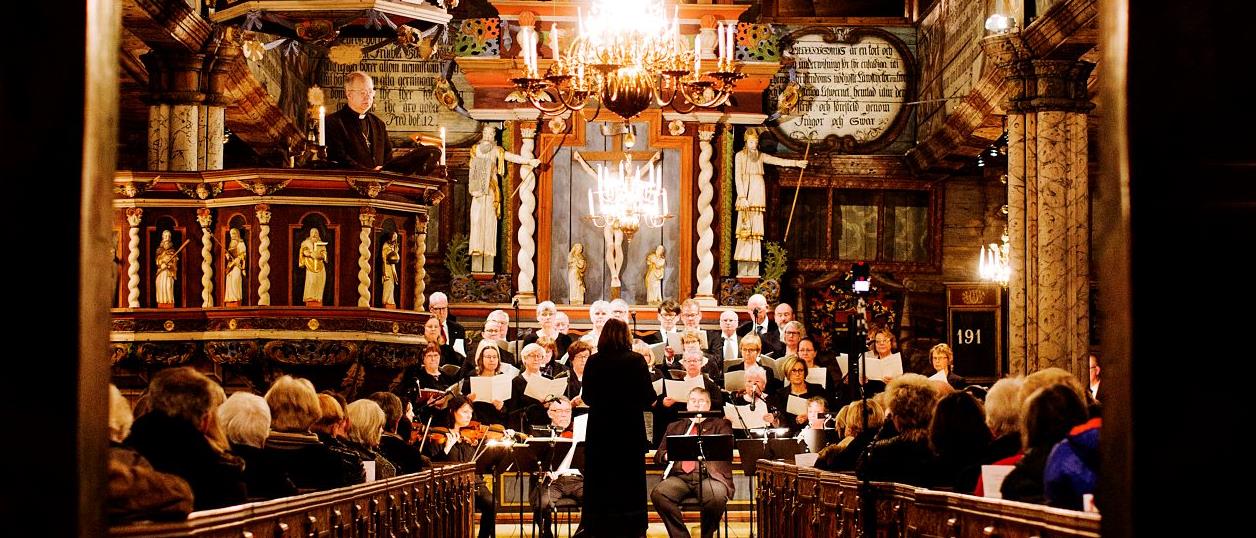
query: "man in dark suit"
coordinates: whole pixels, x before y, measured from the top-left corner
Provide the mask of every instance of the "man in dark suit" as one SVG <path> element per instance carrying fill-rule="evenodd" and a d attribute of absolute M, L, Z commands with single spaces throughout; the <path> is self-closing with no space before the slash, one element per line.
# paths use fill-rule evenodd
<path fill-rule="evenodd" d="M 721 371 L 723 367 L 722 361 L 737 359 L 739 354 L 738 316 L 732 309 L 725 309 L 720 316 L 720 333 L 708 338 L 708 344 L 707 353 L 721 361 Z"/>
<path fill-rule="evenodd" d="M 470 357 L 471 353 L 465 348 L 466 332 L 464 327 L 456 321 L 449 313 L 449 305 L 447 296 L 440 291 L 430 294 L 428 309 L 442 324 L 442 333 L 445 338 L 446 344 L 453 347 L 464 355 Z"/>
<path fill-rule="evenodd" d="M 675 300 L 669 299 L 662 302 L 657 308 L 659 328 L 644 334 L 639 337 L 647 344 L 656 344 L 664 342 L 667 334 L 680 332 L 677 326 L 682 308 Z"/>
<path fill-rule="evenodd" d="M 369 111 L 373 104 L 375 92 L 372 78 L 366 72 L 356 71 L 345 76 L 346 103 L 341 109 L 326 117 L 325 131 L 326 135 L 327 159 L 345 168 L 372 170 L 380 170 L 391 156 L 391 148 L 386 126 L 383 121 Z"/>
<path fill-rule="evenodd" d="M 684 524 L 679 504 L 682 500 L 689 497 L 701 498 L 701 537 L 708 538 L 714 535 L 729 498 L 734 494 L 731 463 L 726 461 L 709 461 L 705 463 L 705 474 L 701 474 L 697 461 L 672 461 L 664 475 L 664 479 L 657 485 L 651 494 L 653 505 L 663 521 L 670 538 L 688 537 L 689 533 Z M 666 436 L 732 434 L 731 422 L 724 418 L 708 418 L 704 419 L 683 419 L 672 422 L 666 429 Z M 695 388 L 690 391 L 687 406 L 688 411 L 706 411 L 711 409 L 710 393 L 704 388 Z M 667 439 L 665 436 L 656 454 L 656 463 L 667 461 Z"/>
<path fill-rule="evenodd" d="M 785 348 L 779 337 L 780 332 L 775 322 L 768 317 L 768 308 L 766 298 L 760 294 L 754 294 L 747 300 L 747 308 L 751 315 L 751 319 L 736 329 L 739 337 L 744 336 L 752 331 L 759 334 L 763 354 L 769 354 L 774 358 L 781 358 Z"/>

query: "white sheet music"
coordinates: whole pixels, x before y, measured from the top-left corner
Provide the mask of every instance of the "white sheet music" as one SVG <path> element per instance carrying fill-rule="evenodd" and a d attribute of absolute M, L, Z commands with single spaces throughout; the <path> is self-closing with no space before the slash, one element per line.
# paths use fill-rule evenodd
<path fill-rule="evenodd" d="M 1001 491 L 1001 485 L 1008 474 L 1014 469 L 1014 465 L 981 465 L 981 473 L 983 492 L 983 496 L 989 498 L 1002 498 Z"/>
<path fill-rule="evenodd" d="M 738 371 L 728 372 L 724 374 L 724 388 L 729 391 L 740 391 L 745 389 L 745 370 L 739 370 Z"/>
<path fill-rule="evenodd" d="M 805 380 L 806 382 L 818 384 L 827 389 L 827 381 L 828 377 L 827 368 L 819 367 L 809 369 Z"/>
<path fill-rule="evenodd" d="M 524 395 L 542 402 L 553 397 L 563 396 L 566 390 L 567 384 L 566 378 L 551 379 L 541 378 L 534 378 L 527 381 Z"/>
<path fill-rule="evenodd" d="M 947 377 L 944 371 L 938 371 L 927 379 L 934 381 L 947 381 Z"/>
<path fill-rule="evenodd" d="M 575 442 L 581 442 L 586 440 L 589 414 L 585 414 L 575 417 L 573 420 L 573 435 L 572 440 Z"/>
<path fill-rule="evenodd" d="M 842 377 L 844 378 L 848 375 L 849 369 L 849 362 L 847 354 L 841 353 L 836 356 L 835 361 L 839 368 L 841 372 Z"/>
<path fill-rule="evenodd" d="M 887 377 L 897 377 L 903 375 L 903 370 L 901 358 L 899 354 L 895 353 L 884 359 L 873 358 L 872 356 L 867 356 L 863 362 L 866 369 L 865 376 L 870 380 L 881 380 Z"/>
<path fill-rule="evenodd" d="M 454 340 L 452 345 L 453 349 L 465 357 L 467 354 L 465 348 L 465 340 L 461 338 Z"/>
<path fill-rule="evenodd" d="M 786 411 L 791 414 L 798 415 L 806 415 L 807 411 L 807 399 L 802 398 L 791 394 L 788 397 Z"/>
<path fill-rule="evenodd" d="M 756 411 L 751 411 L 748 405 L 734 405 L 730 403 L 725 403 L 725 418 L 729 419 L 732 424 L 734 429 L 753 429 L 767 427 L 768 423 L 763 418 L 766 411 L 760 406 L 756 406 Z"/>
<path fill-rule="evenodd" d="M 471 393 L 476 395 L 476 401 L 489 402 L 495 400 L 504 401 L 509 400 L 512 394 L 512 390 L 511 377 L 500 374 L 496 376 L 477 376 L 469 378 L 471 383 Z"/>
<path fill-rule="evenodd" d="M 664 390 L 664 379 L 660 378 L 660 379 L 653 382 L 653 386 L 657 397 L 658 396 L 662 395 Z"/>
<path fill-rule="evenodd" d="M 666 395 L 676 401 L 681 402 L 687 402 L 689 393 L 694 387 L 705 388 L 704 378 L 700 376 L 687 380 L 665 380 L 665 385 Z"/>

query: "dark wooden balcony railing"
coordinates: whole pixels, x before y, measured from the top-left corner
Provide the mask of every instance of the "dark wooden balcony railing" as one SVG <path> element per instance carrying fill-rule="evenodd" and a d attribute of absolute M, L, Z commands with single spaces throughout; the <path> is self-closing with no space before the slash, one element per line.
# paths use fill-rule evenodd
<path fill-rule="evenodd" d="M 1100 515 L 1016 502 L 925 489 L 900 484 L 873 482 L 865 493 L 861 491 L 859 481 L 852 475 L 828 472 L 770 461 L 760 461 L 757 468 L 756 512 L 758 533 L 763 538 L 852 538 L 860 536 L 891 537 L 998 537 L 1002 538 L 1057 537 L 1098 537 L 1100 532 Z M 865 517 L 870 509 L 875 518 Z"/>
<path fill-rule="evenodd" d="M 144 522 L 110 528 L 110 535 L 116 537 L 144 537 L 189 536 L 223 538 L 313 538 L 317 537 L 350 538 L 373 536 L 388 536 L 418 538 L 452 538 L 472 536 L 473 506 L 472 498 L 476 477 L 472 463 L 447 466 L 376 482 L 309 494 L 192 513 L 186 521 L 156 523 Z"/>

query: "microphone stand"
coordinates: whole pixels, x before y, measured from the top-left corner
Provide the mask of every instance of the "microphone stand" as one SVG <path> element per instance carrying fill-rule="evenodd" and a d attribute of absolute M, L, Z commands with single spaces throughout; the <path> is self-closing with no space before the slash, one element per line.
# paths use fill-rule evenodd
<path fill-rule="evenodd" d="M 863 293 L 856 292 L 857 299 L 856 316 L 852 316 L 848 321 L 848 332 L 849 338 L 848 349 L 852 354 L 857 350 L 861 350 L 859 359 L 851 363 L 859 365 L 856 379 L 861 403 L 860 408 L 862 431 L 867 431 L 868 423 L 866 377 L 866 350 L 865 331 L 866 301 Z M 865 504 L 861 511 L 864 515 L 863 526 L 865 533 L 875 534 L 877 524 L 875 510 L 871 494 L 871 482 L 867 472 L 858 473 L 860 481 L 861 499 Z M 865 448 L 862 458 L 865 463 L 870 462 L 873 442 L 869 442 Z"/>
<path fill-rule="evenodd" d="M 637 316 L 635 311 L 630 311 L 630 315 L 632 322 L 632 334 L 629 340 L 635 339 L 637 332 Z"/>
<path fill-rule="evenodd" d="M 515 338 L 513 342 L 514 352 L 514 360 L 520 365 L 522 365 L 522 358 L 519 351 L 519 343 L 522 337 L 519 328 L 519 300 L 516 298 L 512 299 L 513 319 Z"/>

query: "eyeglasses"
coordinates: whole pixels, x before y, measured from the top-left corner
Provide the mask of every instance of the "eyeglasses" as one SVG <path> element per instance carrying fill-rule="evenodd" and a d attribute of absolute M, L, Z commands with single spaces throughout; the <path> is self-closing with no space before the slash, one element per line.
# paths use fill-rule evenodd
<path fill-rule="evenodd" d="M 888 344 L 892 343 L 892 341 L 888 339 L 883 339 L 879 338 L 875 340 L 876 343 L 883 344 Z"/>
<path fill-rule="evenodd" d="M 787 372 L 792 374 L 795 373 L 806 374 L 807 371 L 804 369 L 792 369 Z"/>
<path fill-rule="evenodd" d="M 792 331 L 788 330 L 784 332 L 784 334 L 789 335 L 798 335 L 802 334 L 798 331 Z"/>
<path fill-rule="evenodd" d="M 346 90 L 346 94 L 358 93 L 359 94 L 371 95 L 372 96 L 376 94 L 376 91 L 373 89 L 368 90 L 356 89 Z"/>

